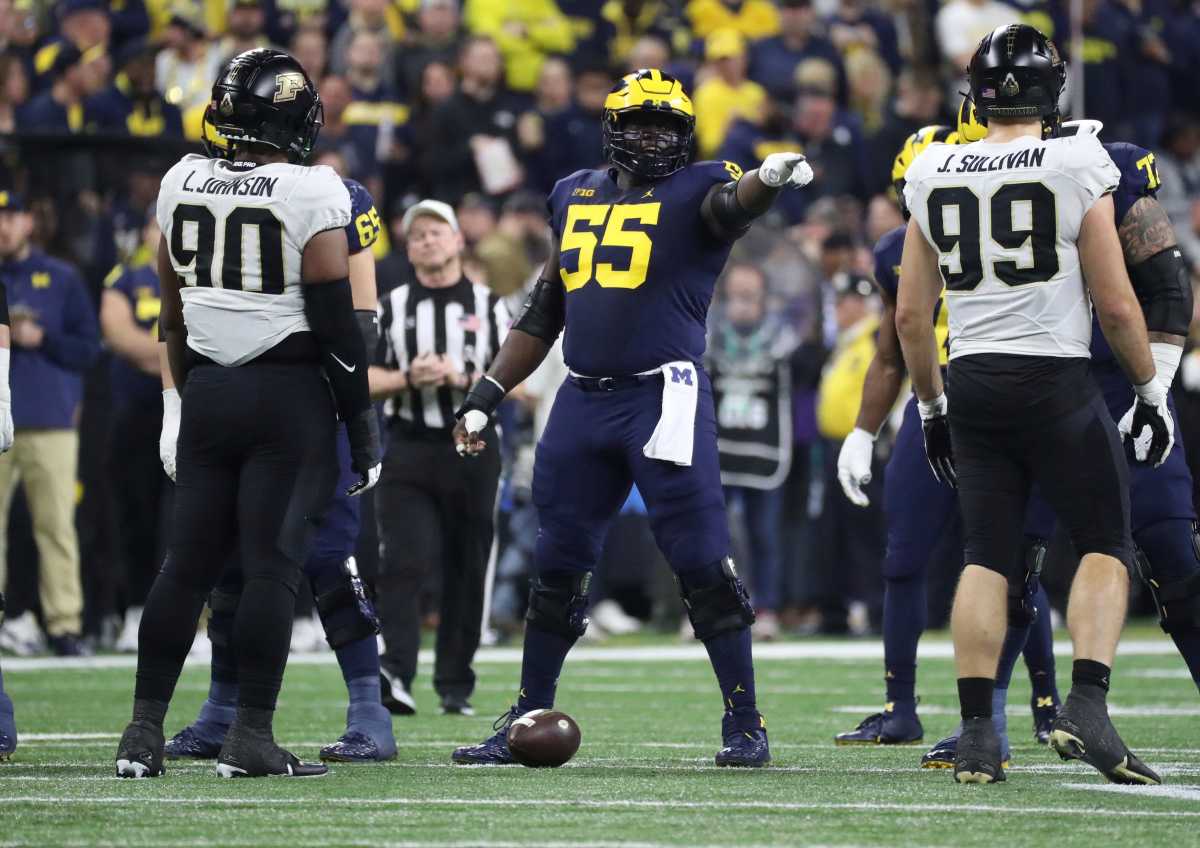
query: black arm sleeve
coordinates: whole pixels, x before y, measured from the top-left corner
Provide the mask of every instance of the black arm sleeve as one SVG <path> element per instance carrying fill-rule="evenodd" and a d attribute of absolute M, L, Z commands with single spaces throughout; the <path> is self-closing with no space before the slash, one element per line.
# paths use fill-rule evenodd
<path fill-rule="evenodd" d="M 516 329 L 541 339 L 552 346 L 565 326 L 565 291 L 562 283 L 539 279 L 528 296 L 512 328 Z"/>
<path fill-rule="evenodd" d="M 763 210 L 753 210 L 744 208 L 737 196 L 737 181 L 729 181 L 713 189 L 705 198 L 702 208 L 702 213 L 715 234 L 727 241 L 734 241 L 746 233 L 754 220 L 769 208 L 769 203 Z"/>
<path fill-rule="evenodd" d="M 7 286 L 0 283 L 0 325 L 9 326 L 10 320 L 7 298 Z"/>
<path fill-rule="evenodd" d="M 369 357 L 377 349 L 380 335 L 379 320 L 378 315 L 375 310 L 355 310 L 355 317 Z"/>
<path fill-rule="evenodd" d="M 340 418 L 348 424 L 365 410 L 371 409 L 367 377 L 368 361 L 363 336 L 355 320 L 349 280 L 345 278 L 332 282 L 301 286 L 305 302 L 305 313 L 322 355 L 322 363 L 332 388 Z"/>
<path fill-rule="evenodd" d="M 1129 272 L 1135 293 L 1143 310 L 1148 331 L 1187 336 L 1193 312 L 1193 296 L 1188 269 L 1179 248 L 1172 246 L 1129 268 Z"/>

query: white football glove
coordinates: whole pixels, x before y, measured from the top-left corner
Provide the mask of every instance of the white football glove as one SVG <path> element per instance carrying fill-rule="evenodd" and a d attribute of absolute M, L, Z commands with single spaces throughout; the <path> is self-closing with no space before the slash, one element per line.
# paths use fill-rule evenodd
<path fill-rule="evenodd" d="M 865 507 L 869 505 L 869 499 L 863 491 L 863 486 L 869 484 L 872 479 L 871 467 L 875 437 L 865 430 L 856 427 L 845 439 L 839 453 L 837 463 L 838 479 L 847 498 L 855 505 Z"/>
<path fill-rule="evenodd" d="M 1134 404 L 1121 419 L 1118 425 L 1118 431 L 1123 441 L 1133 440 L 1134 457 L 1137 462 L 1160 466 L 1171 452 L 1174 442 L 1174 421 L 1168 406 L 1168 390 L 1156 376 L 1145 384 L 1133 387 L 1137 396 Z"/>
<path fill-rule="evenodd" d="M 801 153 L 780 152 L 769 154 L 758 168 L 758 177 L 767 186 L 772 188 L 791 187 L 803 187 L 812 181 L 814 175 L 811 167 Z"/>
<path fill-rule="evenodd" d="M 165 472 L 173 482 L 176 478 L 176 453 L 180 426 L 181 404 L 181 399 L 177 389 L 171 388 L 163 391 L 163 419 L 159 445 L 160 458 Z"/>
<path fill-rule="evenodd" d="M 0 348 L 0 453 L 6 452 L 12 448 L 14 441 L 14 425 L 11 410 L 11 396 L 9 384 L 9 366 L 11 353 L 9 348 Z"/>

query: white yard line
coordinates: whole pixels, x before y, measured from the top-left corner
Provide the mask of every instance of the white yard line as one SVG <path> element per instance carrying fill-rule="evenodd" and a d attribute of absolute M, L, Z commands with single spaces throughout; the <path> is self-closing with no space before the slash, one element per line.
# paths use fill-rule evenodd
<path fill-rule="evenodd" d="M 755 659 L 764 660 L 864 660 L 883 659 L 882 641 L 831 641 L 814 640 L 806 641 L 755 645 Z M 569 664 L 600 662 L 651 662 L 708 661 L 707 653 L 700 643 L 672 646 L 646 646 L 615 648 L 583 646 L 572 650 Z M 136 657 L 131 655 L 79 658 L 3 658 L 3 669 L 8 672 L 78 668 L 82 669 L 131 668 L 136 667 Z M 1122 656 L 1161 656 L 1177 653 L 1173 643 L 1165 639 L 1129 640 L 1121 644 L 1118 653 Z M 478 664 L 521 662 L 520 648 L 482 648 L 474 661 Z M 950 659 L 954 655 L 950 642 L 930 641 L 920 646 L 919 659 Z M 331 652 L 293 655 L 288 662 L 294 665 L 336 665 L 336 656 Z M 1055 642 L 1055 654 L 1071 656 L 1070 642 Z M 433 663 L 433 651 L 423 649 L 418 657 L 421 663 Z M 190 666 L 207 667 L 208 661 L 188 661 Z"/>
<path fill-rule="evenodd" d="M 1200 707 L 1179 707 L 1166 705 L 1124 706 L 1109 704 L 1109 715 L 1115 717 L 1200 717 Z M 876 705 L 845 705 L 830 707 L 828 711 L 836 713 L 856 714 L 878 712 L 880 707 Z M 922 704 L 918 710 L 924 715 L 959 715 L 960 709 L 943 706 Z M 1010 703 L 1005 710 L 1006 715 L 1022 716 L 1030 713 L 1027 705 Z"/>
<path fill-rule="evenodd" d="M 1174 800 L 1200 801 L 1200 786 L 1161 785 L 1157 786 L 1131 786 L 1107 784 L 1084 784 L 1064 783 L 1063 787 L 1068 789 L 1134 795 L 1139 797 L 1160 798 L 1166 798 Z M 1094 811 L 1088 810 L 1088 816 Z"/>

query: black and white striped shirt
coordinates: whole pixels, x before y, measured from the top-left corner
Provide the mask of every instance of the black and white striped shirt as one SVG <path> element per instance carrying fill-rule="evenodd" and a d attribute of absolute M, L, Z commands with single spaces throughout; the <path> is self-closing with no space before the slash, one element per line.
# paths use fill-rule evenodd
<path fill-rule="evenodd" d="M 405 283 L 387 294 L 381 302 L 380 353 L 377 358 L 383 366 L 408 373 L 414 358 L 426 353 L 447 354 L 458 371 L 465 373 L 472 383 L 488 369 L 507 333 L 512 318 L 503 301 L 485 286 L 472 283 L 464 277 L 451 287 L 438 289 L 425 287 L 418 282 Z M 465 397 L 465 390 L 442 387 L 408 388 L 385 402 L 385 413 L 391 421 L 399 420 L 411 431 L 448 431 L 455 424 L 454 411 Z"/>

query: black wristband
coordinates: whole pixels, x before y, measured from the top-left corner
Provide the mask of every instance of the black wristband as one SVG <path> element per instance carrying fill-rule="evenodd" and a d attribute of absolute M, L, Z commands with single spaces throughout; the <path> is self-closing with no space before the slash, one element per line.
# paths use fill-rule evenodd
<path fill-rule="evenodd" d="M 484 377 L 474 385 L 455 414 L 456 419 L 461 419 L 468 411 L 475 410 L 483 412 L 490 418 L 508 393 L 498 382 L 489 377 Z"/>

